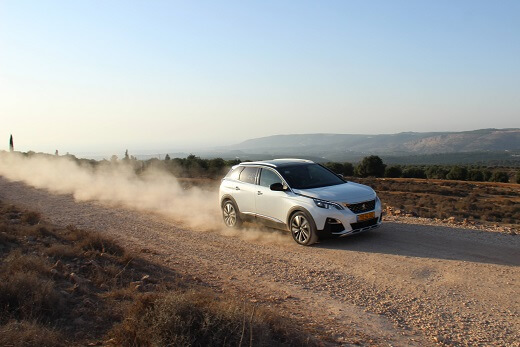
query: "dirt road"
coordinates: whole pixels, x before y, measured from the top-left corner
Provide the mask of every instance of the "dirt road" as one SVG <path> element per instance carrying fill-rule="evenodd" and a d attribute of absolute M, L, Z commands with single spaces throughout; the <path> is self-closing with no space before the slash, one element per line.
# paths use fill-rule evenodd
<path fill-rule="evenodd" d="M 105 206 L 94 202 L 78 203 L 69 195 L 56 195 L 0 178 L 0 200 L 37 210 L 53 222 L 104 232 L 147 257 L 225 293 L 275 308 L 296 324 L 305 326 L 319 335 L 326 336 L 334 344 L 415 345 L 419 346 L 440 344 L 455 345 L 499 345 L 520 346 L 520 237 L 480 231 L 387 222 L 379 229 L 360 235 L 322 242 L 312 247 L 302 247 L 294 244 L 290 236 L 264 229 L 265 236 L 257 240 L 225 235 L 217 231 L 207 232 L 190 230 L 181 224 L 158 215 Z"/>

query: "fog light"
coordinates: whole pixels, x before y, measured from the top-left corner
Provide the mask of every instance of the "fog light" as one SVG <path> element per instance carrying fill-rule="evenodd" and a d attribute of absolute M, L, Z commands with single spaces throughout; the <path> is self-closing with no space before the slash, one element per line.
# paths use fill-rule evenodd
<path fill-rule="evenodd" d="M 342 223 L 338 220 L 333 218 L 327 218 L 326 223 L 329 224 L 340 224 Z"/>

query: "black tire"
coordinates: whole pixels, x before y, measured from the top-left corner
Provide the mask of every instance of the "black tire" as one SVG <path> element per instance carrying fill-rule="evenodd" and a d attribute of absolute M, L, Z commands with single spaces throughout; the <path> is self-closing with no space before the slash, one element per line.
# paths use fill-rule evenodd
<path fill-rule="evenodd" d="M 240 218 L 239 211 L 234 202 L 233 201 L 228 199 L 229 200 L 225 200 L 222 204 L 222 213 L 224 224 L 229 228 L 238 228 L 242 225 L 242 221 Z"/>
<path fill-rule="evenodd" d="M 318 241 L 318 237 L 314 220 L 307 213 L 300 211 L 293 213 L 290 219 L 289 224 L 289 229 L 293 238 L 297 243 L 301 245 L 308 246 Z"/>

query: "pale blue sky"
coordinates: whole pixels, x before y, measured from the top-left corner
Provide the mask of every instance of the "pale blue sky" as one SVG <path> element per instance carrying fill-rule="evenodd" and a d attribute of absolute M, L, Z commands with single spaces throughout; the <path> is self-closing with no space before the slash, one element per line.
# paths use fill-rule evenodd
<path fill-rule="evenodd" d="M 13 133 L 18 150 L 89 152 L 147 149 L 187 149 L 218 144 L 232 144 L 248 138 L 288 133 L 391 133 L 405 131 L 454 131 L 493 127 L 520 127 L 520 1 L 115 1 L 0 1 L 0 139 L 7 147 L 9 134 Z"/>

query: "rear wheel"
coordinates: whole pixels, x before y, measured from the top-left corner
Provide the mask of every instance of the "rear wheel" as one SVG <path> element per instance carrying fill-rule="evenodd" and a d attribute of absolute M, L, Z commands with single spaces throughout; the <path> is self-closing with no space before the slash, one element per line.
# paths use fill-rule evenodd
<path fill-rule="evenodd" d="M 293 238 L 298 244 L 307 246 L 312 244 L 318 241 L 318 238 L 316 230 L 315 224 L 311 217 L 304 212 L 298 211 L 291 216 L 290 223 L 290 230 Z"/>
<path fill-rule="evenodd" d="M 225 223 L 227 227 L 232 228 L 239 228 L 242 223 L 242 222 L 239 216 L 238 210 L 235 205 L 231 200 L 226 200 L 222 205 L 222 211 L 224 223 Z"/>

